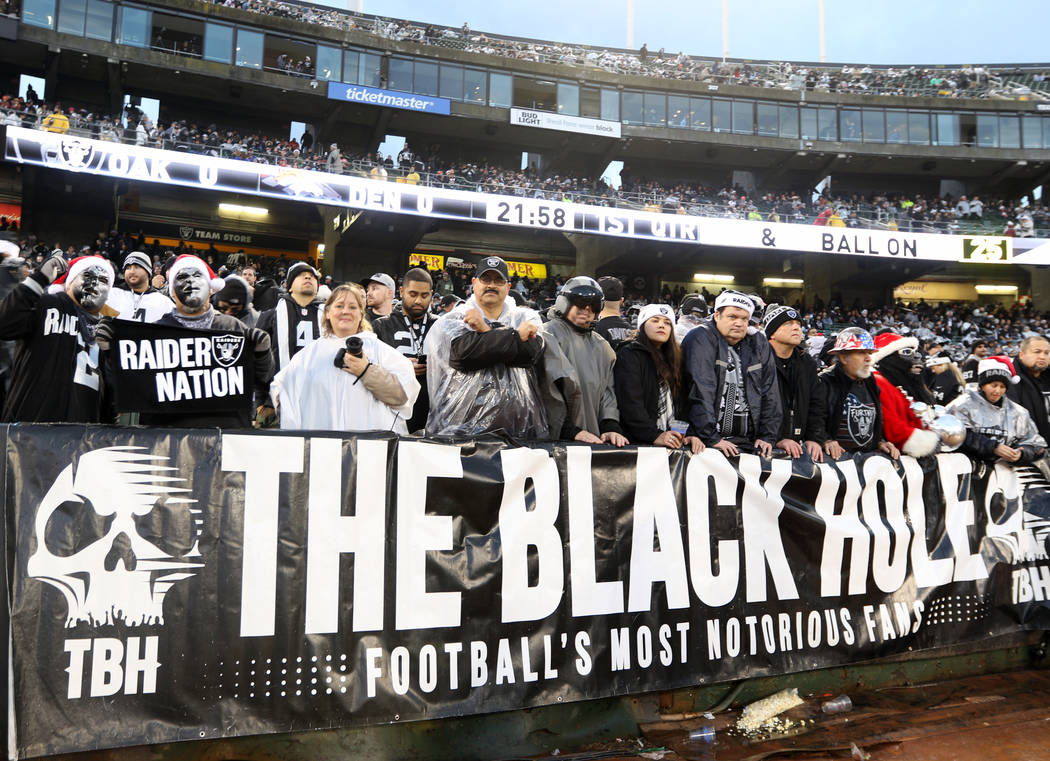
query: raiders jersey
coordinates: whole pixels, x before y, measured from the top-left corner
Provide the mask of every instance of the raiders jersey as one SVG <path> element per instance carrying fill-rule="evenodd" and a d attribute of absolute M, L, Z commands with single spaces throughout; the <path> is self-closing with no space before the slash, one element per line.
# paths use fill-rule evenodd
<path fill-rule="evenodd" d="M 394 348 L 407 357 L 426 360 L 423 347 L 427 333 L 437 320 L 431 315 L 425 312 L 420 321 L 412 322 L 400 309 L 396 309 L 389 315 L 377 318 L 373 325 L 373 329 L 378 337 L 386 344 Z M 411 418 L 407 421 L 408 431 L 412 433 L 425 427 L 427 415 L 429 411 L 429 399 L 427 385 L 425 376 L 417 376 L 420 380 L 421 389 L 414 406 Z"/>
<path fill-rule="evenodd" d="M 283 297 L 274 308 L 261 313 L 256 327 L 269 334 L 277 372 L 285 366 L 297 352 L 321 336 L 323 320 L 323 304 L 315 301 L 303 307 L 298 304 L 290 297 Z"/>
<path fill-rule="evenodd" d="M 99 318 L 84 311 L 65 293 L 45 293 L 42 285 L 32 277 L 13 289 L 0 306 L 0 339 L 18 341 L 10 389 L 2 415 L 4 422 L 68 422 L 79 423 L 112 422 L 112 414 L 103 412 L 104 385 L 99 370 L 99 351 L 94 335 Z"/>
<path fill-rule="evenodd" d="M 114 287 L 110 291 L 106 304 L 117 311 L 117 318 L 127 320 L 150 323 L 154 323 L 174 309 L 174 304 L 169 297 L 153 288 L 149 288 L 141 294 L 126 288 Z"/>

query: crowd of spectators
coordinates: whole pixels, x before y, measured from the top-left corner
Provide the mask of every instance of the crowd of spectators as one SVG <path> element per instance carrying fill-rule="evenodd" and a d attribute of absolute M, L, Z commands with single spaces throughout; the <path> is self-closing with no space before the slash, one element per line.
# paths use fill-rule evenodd
<path fill-rule="evenodd" d="M 646 44 L 636 51 L 517 39 L 473 31 L 466 22 L 459 29 L 396 19 L 367 16 L 343 10 L 330 10 L 277 0 L 212 0 L 215 4 L 337 29 L 366 31 L 387 39 L 458 49 L 471 53 L 542 63 L 551 63 L 647 77 L 758 87 L 872 95 L 1003 98 L 1030 96 L 1033 90 L 1046 91 L 1046 72 L 1012 66 L 1003 68 L 969 65 L 955 69 L 920 67 L 874 67 L 867 65 L 834 67 L 786 62 L 736 63 L 687 55 L 683 52 L 650 51 Z"/>
<path fill-rule="evenodd" d="M 425 146 L 417 152 L 406 146 L 397 156 L 357 153 L 317 144 L 309 130 L 295 139 L 181 120 L 156 125 L 134 106 L 112 117 L 58 104 L 45 104 L 30 90 L 26 98 L 7 95 L 0 97 L 0 123 L 60 131 L 101 139 L 297 168 L 332 172 L 406 183 L 543 199 L 701 216 L 936 233 L 1006 234 L 1021 237 L 1043 237 L 1050 234 L 1050 209 L 1042 202 L 1023 204 L 1017 199 L 983 199 L 978 196 L 934 197 L 901 193 L 829 194 L 816 198 L 807 190 L 750 193 L 739 187 L 717 187 L 691 183 L 670 183 L 623 175 L 620 187 L 610 186 L 600 178 L 540 172 L 481 161 L 450 161 L 440 156 L 440 145 Z"/>
<path fill-rule="evenodd" d="M 594 445 L 646 444 L 697 453 L 710 446 L 731 459 L 744 452 L 824 461 L 859 451 L 922 457 L 957 448 L 978 461 L 1028 466 L 1044 456 L 1050 431 L 1044 374 L 1050 364 L 1047 316 L 1022 303 L 975 308 L 972 304 L 844 306 L 839 302 L 768 306 L 758 294 L 664 292 L 657 301 L 630 300 L 619 278 L 576 276 L 533 282 L 512 277 L 503 259 L 487 255 L 464 271 L 410 269 L 397 279 L 380 271 L 357 283 L 337 284 L 305 262 L 281 262 L 280 283 L 268 282 L 251 263 L 208 261 L 190 253 L 126 251 L 127 244 L 148 248 L 147 241 L 113 232 L 79 252 L 21 247 L 8 235 L 0 239 L 0 338 L 10 342 L 0 360 L 5 422 L 136 422 L 157 426 L 242 428 L 255 426 L 340 431 L 391 430 L 401 435 L 472 437 L 496 431 L 524 440 L 562 440 Z M 143 323 L 142 330 L 218 330 L 242 335 L 254 367 L 250 391 L 216 407 L 196 403 L 214 396 L 207 389 L 158 411 L 149 399 L 132 404 L 112 395 L 110 388 L 129 381 L 111 351 L 126 321 Z M 54 312 L 77 330 L 53 331 L 46 320 Z M 54 385 L 40 388 L 40 377 L 49 377 Z"/>

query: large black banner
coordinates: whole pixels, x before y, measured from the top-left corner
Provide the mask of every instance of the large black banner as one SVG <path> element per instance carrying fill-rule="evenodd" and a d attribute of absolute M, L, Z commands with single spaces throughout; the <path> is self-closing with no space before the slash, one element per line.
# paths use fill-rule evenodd
<path fill-rule="evenodd" d="M 341 438 L 335 434 L 237 433 L 21 425 L 7 428 L 5 487 L 13 653 L 12 746 L 20 757 L 120 746 L 466 715 L 804 670 L 968 641 L 1049 623 L 1050 569 L 1045 544 L 1050 527 L 1050 485 L 1038 469 L 976 466 L 957 452 L 921 460 L 868 455 L 820 465 L 746 455 L 728 460 L 714 449 L 695 456 L 648 447 L 623 449 L 556 444 L 522 447 L 490 439 L 456 445 L 382 435 Z"/>

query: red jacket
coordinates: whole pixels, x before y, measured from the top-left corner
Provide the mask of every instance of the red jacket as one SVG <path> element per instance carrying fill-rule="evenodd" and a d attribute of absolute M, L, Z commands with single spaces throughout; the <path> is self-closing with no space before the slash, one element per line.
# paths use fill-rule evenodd
<path fill-rule="evenodd" d="M 883 415 L 883 432 L 884 438 L 894 444 L 903 454 L 919 457 L 933 454 L 937 449 L 939 442 L 939 435 L 924 428 L 922 423 L 910 409 L 910 402 L 900 389 L 891 383 L 879 372 L 875 370 L 874 374 L 880 393 L 880 399 Z"/>

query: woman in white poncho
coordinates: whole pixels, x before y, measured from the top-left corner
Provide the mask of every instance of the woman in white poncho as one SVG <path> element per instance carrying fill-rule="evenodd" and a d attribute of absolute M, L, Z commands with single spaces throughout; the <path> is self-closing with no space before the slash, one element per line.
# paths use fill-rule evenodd
<path fill-rule="evenodd" d="M 390 430 L 400 434 L 407 434 L 406 420 L 410 415 L 420 388 L 410 360 L 378 339 L 364 315 L 364 293 L 358 286 L 344 285 L 334 289 L 326 302 L 323 315 L 324 335 L 298 352 L 291 361 L 274 379 L 271 390 L 279 411 L 281 428 L 347 431 Z M 360 337 L 362 344 L 361 357 L 345 352 L 341 368 L 333 364 L 341 349 L 346 349 L 346 339 L 352 336 Z"/>

